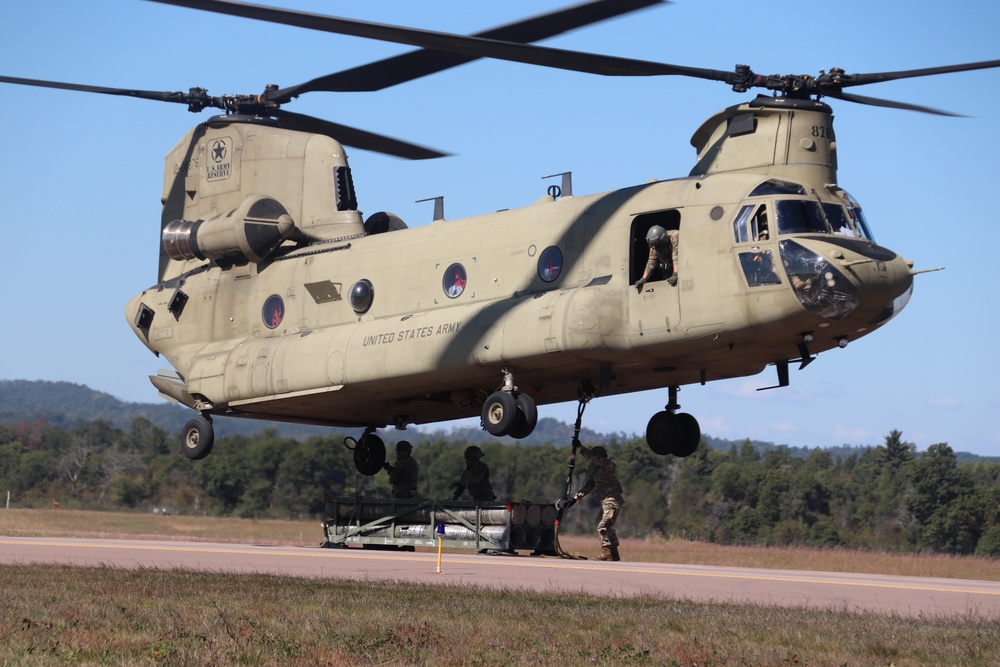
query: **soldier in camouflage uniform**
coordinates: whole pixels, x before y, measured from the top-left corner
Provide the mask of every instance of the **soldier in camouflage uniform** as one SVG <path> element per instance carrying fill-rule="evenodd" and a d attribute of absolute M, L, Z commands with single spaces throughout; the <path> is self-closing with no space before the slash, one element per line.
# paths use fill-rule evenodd
<path fill-rule="evenodd" d="M 417 462 L 411 455 L 412 445 L 407 441 L 403 440 L 396 443 L 396 454 L 397 460 L 395 466 L 385 463 L 384 468 L 388 473 L 390 482 L 392 486 L 392 494 L 394 498 L 409 499 L 417 497 L 418 476 L 419 470 Z"/>
<path fill-rule="evenodd" d="M 490 502 L 496 499 L 489 477 L 489 467 L 480 460 L 484 454 L 478 446 L 470 446 L 465 449 L 464 456 L 467 466 L 461 477 L 460 481 L 452 485 L 454 492 L 453 500 L 457 500 L 466 488 L 474 501 L 479 502 Z"/>
<path fill-rule="evenodd" d="M 624 501 L 621 485 L 616 476 L 617 468 L 615 463 L 609 459 L 605 448 L 599 445 L 589 449 L 581 445 L 579 451 L 594 467 L 586 481 L 574 498 L 578 500 L 596 488 L 601 497 L 602 516 L 598 526 L 598 533 L 601 541 L 602 555 L 596 560 L 609 561 L 620 561 L 618 549 L 619 542 L 614 527 Z"/>
<path fill-rule="evenodd" d="M 641 293 L 645 284 L 652 280 L 661 280 L 663 275 L 669 274 L 668 281 L 670 285 L 675 286 L 677 282 L 679 230 L 666 230 L 658 225 L 654 225 L 648 230 L 646 238 L 649 248 L 648 260 L 642 276 L 636 283 L 636 290 Z"/>

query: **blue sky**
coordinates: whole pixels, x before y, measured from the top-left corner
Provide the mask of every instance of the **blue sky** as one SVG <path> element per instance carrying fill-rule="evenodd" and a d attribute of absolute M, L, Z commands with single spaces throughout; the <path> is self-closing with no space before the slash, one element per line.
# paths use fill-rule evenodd
<path fill-rule="evenodd" d="M 774 383 L 773 369 L 755 377 L 682 388 L 680 402 L 712 437 L 757 439 L 800 446 L 876 445 L 894 428 L 921 450 L 936 442 L 983 455 L 1000 455 L 1000 394 L 995 339 L 1000 321 L 996 313 L 1000 134 L 997 129 L 1000 70 L 987 70 L 866 86 L 859 94 L 942 108 L 968 117 L 948 118 L 833 101 L 842 185 L 861 202 L 878 242 L 915 261 L 917 269 L 945 266 L 947 270 L 918 276 L 909 307 L 885 328 L 842 349 L 824 353 L 804 371 L 792 370 L 790 388 L 756 392 Z M 122 314 L 128 298 L 156 280 L 163 157 L 190 127 L 211 114 L 191 115 L 180 105 L 1 84 L 4 104 L 0 166 L 5 251 L 0 263 L 4 315 L 0 335 L 0 379 L 61 380 L 84 384 L 132 402 L 160 401 L 146 377 L 164 365 L 133 337 Z M 449 220 L 529 204 L 545 193 L 545 175 L 572 170 L 576 195 L 685 175 L 695 160 L 689 137 L 710 114 L 749 98 L 719 83 L 674 77 L 614 79 L 501 62 L 480 61 L 376 93 L 311 93 L 287 108 L 454 153 L 442 160 L 413 162 L 349 149 L 361 209 L 393 211 L 413 226 L 431 221 L 432 205 L 415 201 L 442 195 Z M 0 74 L 151 91 L 205 87 L 213 94 L 259 92 L 267 82 L 287 86 L 411 49 L 132 0 L 39 0 L 4 5 Z M 744 62 L 760 73 L 811 74 L 838 66 L 850 72 L 892 71 L 1000 58 L 1000 3 L 915 1 L 908 3 L 678 0 L 544 42 L 550 46 L 723 70 Z M 554 0 L 341 2 L 330 0 L 271 1 L 272 5 L 457 33 L 475 32 L 571 4 Z M 586 408 L 585 425 L 605 431 L 643 432 L 649 416 L 666 404 L 666 390 L 595 400 Z M 540 414 L 573 422 L 576 404 L 544 407 Z"/>

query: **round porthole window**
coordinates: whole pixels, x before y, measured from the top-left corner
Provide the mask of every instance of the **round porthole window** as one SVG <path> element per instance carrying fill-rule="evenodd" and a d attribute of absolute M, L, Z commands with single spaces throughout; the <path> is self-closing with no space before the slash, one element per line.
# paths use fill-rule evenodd
<path fill-rule="evenodd" d="M 543 251 L 539 257 L 538 264 L 538 274 L 541 279 L 546 282 L 551 282 L 557 279 L 561 272 L 563 265 L 563 259 L 561 251 L 556 246 L 550 246 Z"/>
<path fill-rule="evenodd" d="M 262 318 L 263 322 L 267 328 L 273 329 L 279 326 L 283 320 L 284 312 L 284 306 L 283 301 L 279 295 L 272 295 L 267 298 L 264 304 L 262 311 Z"/>
<path fill-rule="evenodd" d="M 366 313 L 370 308 L 373 302 L 374 294 L 374 289 L 372 283 L 367 279 L 362 279 L 355 283 L 352 288 L 350 294 L 350 300 L 353 310 L 359 315 Z"/>
<path fill-rule="evenodd" d="M 467 274 L 463 265 L 459 263 L 453 263 L 445 271 L 442 284 L 444 291 L 449 298 L 455 298 L 459 296 L 464 292 L 467 282 Z"/>

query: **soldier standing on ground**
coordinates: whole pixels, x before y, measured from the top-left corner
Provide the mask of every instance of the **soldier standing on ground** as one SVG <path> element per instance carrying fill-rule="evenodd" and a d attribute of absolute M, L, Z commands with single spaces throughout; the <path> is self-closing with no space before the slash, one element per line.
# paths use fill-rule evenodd
<path fill-rule="evenodd" d="M 475 502 L 490 502 L 496 499 L 489 477 L 489 467 L 480 460 L 484 454 L 478 446 L 470 446 L 465 449 L 464 456 L 467 466 L 461 477 L 460 481 L 452 485 L 455 491 L 452 499 L 457 500 L 466 488 Z"/>
<path fill-rule="evenodd" d="M 622 487 L 616 476 L 617 468 L 615 463 L 609 459 L 605 447 L 597 446 L 590 449 L 580 445 L 579 451 L 594 467 L 585 483 L 574 497 L 577 501 L 590 492 L 596 489 L 601 498 L 602 514 L 598 529 L 603 554 L 596 560 L 609 561 L 620 561 L 618 549 L 619 541 L 614 527 L 624 501 Z"/>

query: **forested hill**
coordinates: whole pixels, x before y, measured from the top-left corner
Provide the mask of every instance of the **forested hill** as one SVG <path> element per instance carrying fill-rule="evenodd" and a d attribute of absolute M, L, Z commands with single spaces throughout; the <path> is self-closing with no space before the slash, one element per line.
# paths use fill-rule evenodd
<path fill-rule="evenodd" d="M 161 400 L 154 403 L 135 403 L 122 401 L 109 394 L 93 390 L 83 385 L 65 382 L 15 380 L 0 380 L 0 424 L 11 424 L 29 420 L 41 419 L 54 426 L 67 429 L 82 422 L 105 420 L 120 428 L 127 428 L 134 418 L 141 417 L 170 432 L 180 432 L 185 422 L 195 415 L 190 409 Z M 217 437 L 239 435 L 250 436 L 267 428 L 275 429 L 280 437 L 304 440 L 313 436 L 327 436 L 332 430 L 326 427 L 236 418 L 213 417 Z M 389 442 L 404 438 L 415 441 L 447 438 L 469 442 L 493 442 L 495 438 L 479 428 L 452 428 L 446 426 L 431 428 L 412 427 L 405 432 L 387 431 L 384 437 Z M 534 433 L 521 442 L 525 444 L 570 444 L 574 425 L 549 418 L 540 418 Z M 613 440 L 626 440 L 637 435 L 621 433 L 600 433 L 584 428 L 580 436 L 583 442 L 607 444 Z M 354 434 L 350 429 L 336 429 L 345 433 Z"/>
<path fill-rule="evenodd" d="M 69 429 L 78 424 L 103 419 L 124 430 L 137 417 L 143 417 L 166 431 L 179 433 L 185 422 L 195 414 L 190 409 L 161 400 L 154 403 L 125 402 L 109 394 L 91 389 L 87 386 L 66 382 L 15 380 L 0 380 L 0 424 L 11 424 L 40 419 L 58 428 Z M 279 437 L 305 440 L 314 436 L 329 436 L 332 430 L 327 427 L 237 418 L 213 417 L 217 437 L 236 435 L 251 436 L 269 428 L 275 429 Z M 414 442 L 447 440 L 477 443 L 496 442 L 496 438 L 477 427 L 452 428 L 445 424 L 437 427 L 412 427 L 403 433 L 390 428 L 382 436 L 389 444 L 404 438 Z M 543 416 L 530 437 L 520 441 L 504 438 L 503 443 L 528 445 L 547 444 L 562 445 L 571 443 L 574 425 Z M 644 435 L 632 433 L 600 433 L 584 427 L 580 438 L 583 443 L 607 445 L 614 442 L 623 442 Z M 742 445 L 746 439 L 728 440 L 703 434 L 703 441 L 714 450 L 725 450 Z M 1000 457 L 985 457 L 963 452 L 955 452 L 958 462 L 983 461 L 1000 462 Z M 835 458 L 844 458 L 865 448 L 846 446 L 825 449 Z M 806 447 L 790 447 L 782 445 L 793 456 L 804 458 L 813 450 Z M 750 441 L 756 450 L 765 451 L 777 447 L 780 443 Z M 334 429 L 345 434 L 360 435 L 349 429 Z"/>

